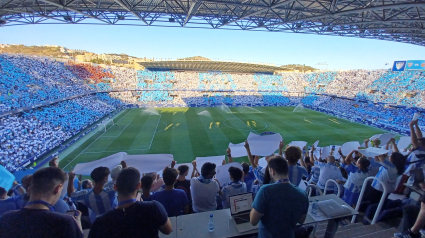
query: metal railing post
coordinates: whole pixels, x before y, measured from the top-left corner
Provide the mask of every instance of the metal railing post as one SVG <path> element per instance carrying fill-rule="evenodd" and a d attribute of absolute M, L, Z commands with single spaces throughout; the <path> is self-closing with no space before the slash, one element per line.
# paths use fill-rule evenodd
<path fill-rule="evenodd" d="M 324 190 L 324 194 L 326 194 L 328 185 L 328 182 L 332 182 L 337 185 L 338 191 L 337 195 L 339 198 L 341 191 L 341 190 L 338 183 L 334 180 L 332 179 L 330 179 L 326 181 Z"/>
<path fill-rule="evenodd" d="M 371 176 L 371 177 L 366 178 L 363 184 L 361 192 L 355 208 L 355 209 L 357 213 L 360 207 L 361 201 L 365 192 L 366 187 L 369 180 L 376 180 L 382 185 L 383 189 L 384 190 L 381 198 L 371 224 L 371 225 L 375 224 L 381 210 L 384 204 L 386 197 L 387 193 L 387 189 L 386 184 L 384 184 L 380 179 Z M 356 219 L 356 215 L 353 215 L 353 217 L 351 221 L 351 223 L 354 223 Z"/>

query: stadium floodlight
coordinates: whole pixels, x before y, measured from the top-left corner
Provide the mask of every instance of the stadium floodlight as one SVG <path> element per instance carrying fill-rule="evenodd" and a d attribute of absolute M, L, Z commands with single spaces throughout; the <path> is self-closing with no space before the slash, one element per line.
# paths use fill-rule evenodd
<path fill-rule="evenodd" d="M 175 19 L 173 18 L 169 18 L 169 22 L 175 22 Z"/>
<path fill-rule="evenodd" d="M 125 20 L 125 16 L 122 16 L 120 15 L 116 17 L 118 18 L 116 19 L 121 20 Z"/>
<path fill-rule="evenodd" d="M 7 20 L 3 18 L 0 18 L 0 26 L 5 25 L 7 22 Z"/>

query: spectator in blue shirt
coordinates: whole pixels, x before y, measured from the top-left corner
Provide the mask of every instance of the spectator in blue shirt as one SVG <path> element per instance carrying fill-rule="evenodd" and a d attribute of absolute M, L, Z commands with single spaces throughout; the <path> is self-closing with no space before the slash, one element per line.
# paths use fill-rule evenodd
<path fill-rule="evenodd" d="M 255 180 L 255 176 L 252 170 L 252 169 L 253 168 L 246 163 L 244 162 L 241 164 L 243 168 L 243 174 L 244 174 L 243 178 L 245 183 L 247 187 L 247 192 L 251 192 L 252 191 L 252 187 L 253 183 Z"/>
<path fill-rule="evenodd" d="M 256 178 L 254 173 L 253 170 L 252 166 L 251 166 L 245 162 L 241 163 L 241 164 L 243 168 L 243 182 L 246 184 L 247 192 L 251 192 L 253 184 Z M 233 161 L 231 154 L 231 150 L 229 147 L 226 152 L 227 152 L 228 160 L 229 163 L 232 163 Z M 245 145 L 245 146 L 247 150 L 250 154 L 248 142 L 246 140 Z"/>
<path fill-rule="evenodd" d="M 152 199 L 161 203 L 165 208 L 169 217 L 180 216 L 178 215 L 188 214 L 190 211 L 189 202 L 186 194 L 184 190 L 178 189 L 174 189 L 174 185 L 177 180 L 178 172 L 176 169 L 166 167 L 163 171 L 163 178 L 165 185 L 164 190 L 157 192 L 152 195 Z"/>
<path fill-rule="evenodd" d="M 75 189 L 73 183 L 75 177 L 75 173 L 71 172 L 69 173 L 68 188 L 68 194 L 75 202 L 79 202 L 90 208 L 93 213 L 97 216 L 101 215 L 117 206 L 117 194 L 113 187 L 105 188 L 103 186 L 107 183 L 110 172 L 109 168 L 105 167 L 99 167 L 94 169 L 91 173 L 91 177 L 94 182 L 94 188 L 75 192 L 74 193 Z M 127 166 L 123 160 L 122 163 L 124 169 Z M 93 215 L 92 218 L 93 221 Z"/>
<path fill-rule="evenodd" d="M 143 201 L 152 201 L 152 197 L 151 189 L 153 182 L 153 178 L 152 176 L 148 174 L 149 175 L 144 175 L 141 179 L 142 193 L 142 197 L 141 197 Z"/>
<path fill-rule="evenodd" d="M 238 168 L 231 166 L 228 170 L 231 181 L 233 181 L 228 184 L 224 185 L 221 191 L 221 197 L 223 208 L 229 208 L 229 203 L 228 205 L 229 197 L 231 196 L 239 194 L 246 193 L 247 191 L 247 187 L 245 183 L 241 181 L 241 180 L 243 176 L 243 171 Z"/>
<path fill-rule="evenodd" d="M 303 177 L 307 178 L 309 176 L 308 175 L 304 161 L 302 157 L 302 153 L 300 148 L 296 146 L 289 146 L 285 151 L 285 158 L 287 159 L 289 166 L 289 172 L 288 174 L 290 182 L 296 186 L 298 186 L 300 183 Z M 281 156 L 282 152 L 283 143 L 281 141 L 281 145 L 279 147 L 279 153 Z M 302 166 L 299 166 L 297 163 L 299 160 Z"/>
<path fill-rule="evenodd" d="M 124 168 L 118 175 L 114 188 L 118 193 L 118 206 L 114 209 L 97 218 L 90 230 L 89 238 L 107 237 L 109 238 L 138 237 L 143 238 L 158 237 L 158 231 L 167 235 L 172 232 L 172 226 L 164 208 L 159 202 L 155 201 L 143 202 L 136 200 L 137 191 L 141 188 L 140 173 L 137 169 L 131 167 L 129 168 Z"/>
<path fill-rule="evenodd" d="M 298 223 L 302 224 L 305 220 L 307 214 L 309 203 L 306 193 L 290 182 L 288 176 L 288 162 L 281 156 L 274 156 L 269 161 L 268 168 L 271 179 L 275 183 L 263 185 L 260 189 L 252 205 L 253 207 L 250 216 L 250 221 L 252 225 L 256 225 L 260 223 L 258 232 L 260 237 L 286 237 L 293 238 L 296 225 Z"/>

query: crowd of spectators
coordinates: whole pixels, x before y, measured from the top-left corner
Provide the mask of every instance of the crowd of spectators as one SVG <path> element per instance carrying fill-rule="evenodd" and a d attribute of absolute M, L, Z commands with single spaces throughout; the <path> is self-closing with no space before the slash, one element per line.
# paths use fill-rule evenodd
<path fill-rule="evenodd" d="M 100 93 L 97 95 L 90 95 L 61 102 L 47 106 L 0 118 L 0 160 L 8 170 L 15 170 L 19 168 L 30 160 L 59 145 L 83 129 L 92 124 L 122 105 L 122 102 L 105 94 Z"/>
<path fill-rule="evenodd" d="M 171 233 L 173 228 L 168 218 L 193 213 L 204 213 L 229 208 L 229 197 L 236 195 L 249 193 L 253 198 L 249 221 L 253 225 L 259 224 L 258 232 L 260 237 L 308 237 L 314 226 L 296 226 L 305 222 L 309 205 L 308 197 L 305 185 L 311 184 L 315 190 L 311 196 L 317 196 L 323 193 L 337 193 L 348 205 L 355 207 L 366 178 L 372 176 L 379 178 L 366 188 L 369 195 L 366 199 L 372 204 L 377 205 L 383 195 L 383 185 L 389 193 L 402 193 L 401 186 L 424 164 L 425 152 L 425 141 L 417 120 L 409 122 L 411 145 L 408 151 L 400 151 L 394 138 L 382 145 L 379 139 L 365 140 L 365 149 L 371 145 L 382 154 L 375 156 L 365 156 L 362 151 L 356 149 L 344 155 L 341 149 L 330 149 L 330 154 L 323 156 L 321 147 L 301 148 L 294 146 L 286 146 L 282 140 L 278 147 L 278 154 L 265 157 L 266 165 L 260 166 L 260 157 L 251 153 L 250 145 L 247 140 L 244 145 L 249 160 L 240 164 L 243 169 L 233 166 L 228 168 L 230 183 L 222 184 L 216 179 L 217 165 L 210 162 L 203 163 L 202 167 L 198 168 L 196 160 L 192 162 L 193 172 L 188 180 L 189 167 L 185 164 L 175 168 L 176 160 L 163 169 L 161 176 L 155 172 L 141 174 L 136 168 L 128 167 L 125 161 L 113 166 L 112 171 L 107 167 L 97 167 L 90 174 L 90 179 L 84 180 L 71 171 L 68 175 L 58 167 L 57 157 L 50 161 L 48 168 L 44 168 L 22 178 L 21 184 L 15 181 L 8 197 L 4 188 L 0 188 L 0 237 L 58 237 L 83 237 L 82 229 L 90 229 L 88 237 L 134 237 L 139 236 L 156 237 L 160 231 L 165 234 Z M 405 213 L 403 219 L 407 219 L 411 222 L 402 221 L 403 229 L 412 236 L 395 235 L 397 237 L 419 237 L 419 229 L 425 225 L 423 219 L 425 206 L 411 203 L 404 209 Z M 222 164 L 233 163 L 232 151 L 229 147 L 226 152 L 228 158 Z M 388 197 L 383 197 L 384 210 L 391 201 Z M 330 180 L 336 181 L 340 186 L 325 186 Z M 405 162 L 417 162 L 409 165 Z M 108 182 L 109 175 L 113 180 Z M 66 191 L 62 191 L 66 183 Z"/>
<path fill-rule="evenodd" d="M 51 59 L 42 57 L 32 56 L 0 54 L 0 112 L 4 112 L 26 106 L 33 106 L 49 100 L 64 98 L 70 96 L 88 93 L 92 91 L 89 86 L 86 85 L 82 79 L 77 77 L 68 70 L 62 62 L 57 62 Z"/>

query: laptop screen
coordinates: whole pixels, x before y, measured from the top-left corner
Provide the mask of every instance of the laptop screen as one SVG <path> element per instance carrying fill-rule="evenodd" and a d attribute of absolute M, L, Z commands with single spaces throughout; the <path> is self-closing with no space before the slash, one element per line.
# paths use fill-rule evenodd
<path fill-rule="evenodd" d="M 231 214 L 235 214 L 243 212 L 250 211 L 252 208 L 252 204 L 253 200 L 252 197 L 252 193 L 244 193 L 246 194 L 242 194 L 231 196 L 229 197 L 229 201 Z"/>

